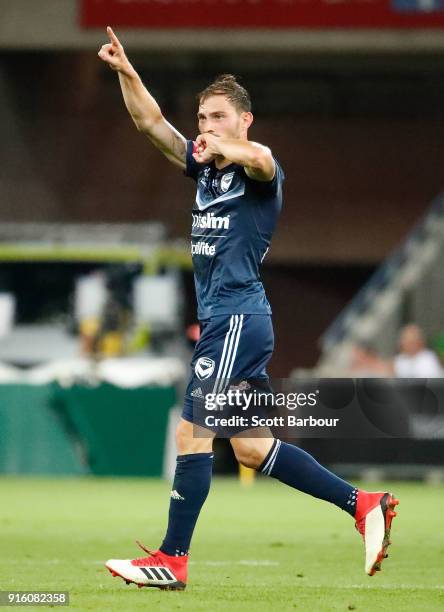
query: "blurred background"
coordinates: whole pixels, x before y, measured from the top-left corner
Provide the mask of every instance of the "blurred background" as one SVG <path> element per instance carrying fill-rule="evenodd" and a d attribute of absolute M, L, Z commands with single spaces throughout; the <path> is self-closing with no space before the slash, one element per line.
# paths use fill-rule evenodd
<path fill-rule="evenodd" d="M 284 210 L 261 276 L 274 312 L 276 348 L 269 370 L 272 377 L 440 377 L 444 345 L 444 282 L 441 270 L 444 247 L 443 175 L 444 161 L 444 6 L 441 0 L 372 0 L 368 2 L 311 0 L 305 3 L 277 0 L 158 3 L 150 0 L 0 0 L 0 471 L 12 473 L 170 474 L 174 455 L 172 436 L 198 328 L 188 238 L 194 186 L 136 131 L 123 104 L 117 78 L 96 56 L 106 39 L 105 25 L 113 26 L 138 72 L 170 121 L 189 139 L 197 136 L 195 95 L 222 71 L 239 75 L 252 96 L 255 119 L 250 138 L 270 146 L 286 173 Z M 439 440 L 400 440 L 397 458 L 404 471 L 408 457 L 412 474 L 440 474 Z M 383 449 L 376 459 L 359 447 L 342 456 L 337 444 L 312 442 L 319 458 L 351 467 L 393 460 L 393 450 Z M 235 471 L 235 463 L 222 442 L 218 471 Z M 135 445 L 135 431 L 144 433 Z"/>

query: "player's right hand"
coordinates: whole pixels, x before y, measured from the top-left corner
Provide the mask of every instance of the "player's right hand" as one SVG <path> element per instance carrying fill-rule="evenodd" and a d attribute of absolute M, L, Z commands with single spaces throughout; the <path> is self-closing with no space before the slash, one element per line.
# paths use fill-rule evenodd
<path fill-rule="evenodd" d="M 102 46 L 97 55 L 112 68 L 112 69 L 129 75 L 133 69 L 125 54 L 124 49 L 111 27 L 107 26 L 107 32 L 110 42 Z"/>

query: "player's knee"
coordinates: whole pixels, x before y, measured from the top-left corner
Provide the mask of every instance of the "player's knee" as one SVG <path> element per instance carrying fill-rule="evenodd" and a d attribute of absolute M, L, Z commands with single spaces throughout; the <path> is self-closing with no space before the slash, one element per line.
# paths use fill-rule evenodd
<path fill-rule="evenodd" d="M 231 442 L 237 461 L 246 467 L 254 469 L 258 469 L 262 464 L 267 453 L 265 446 L 261 440 L 244 438 L 233 438 Z"/>
<path fill-rule="evenodd" d="M 179 423 L 176 429 L 176 443 L 178 454 L 186 454 L 193 451 L 193 438 L 192 425 L 182 419 Z"/>
<path fill-rule="evenodd" d="M 212 439 L 201 437 L 203 438 L 195 438 L 194 433 L 193 424 L 182 419 L 179 423 L 176 429 L 176 441 L 177 451 L 179 455 L 184 454 L 207 452 L 212 452 Z"/>

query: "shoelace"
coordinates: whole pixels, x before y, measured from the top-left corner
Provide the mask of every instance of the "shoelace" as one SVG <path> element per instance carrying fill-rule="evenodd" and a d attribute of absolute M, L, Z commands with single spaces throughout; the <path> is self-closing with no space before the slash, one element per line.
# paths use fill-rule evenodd
<path fill-rule="evenodd" d="M 143 545 L 140 541 L 136 540 L 137 545 L 145 552 L 150 556 L 146 557 L 138 558 L 133 560 L 133 564 L 138 565 L 150 564 L 151 565 L 162 565 L 162 561 L 157 557 L 157 551 L 152 551 Z"/>
<path fill-rule="evenodd" d="M 149 554 L 147 555 L 154 556 L 156 555 L 156 551 L 152 551 L 150 550 L 141 543 L 140 541 L 136 540 L 136 544 L 145 552 Z"/>

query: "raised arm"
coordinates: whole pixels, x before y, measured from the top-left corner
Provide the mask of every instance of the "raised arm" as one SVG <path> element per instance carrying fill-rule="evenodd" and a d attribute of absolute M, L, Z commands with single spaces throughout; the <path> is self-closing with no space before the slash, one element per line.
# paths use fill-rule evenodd
<path fill-rule="evenodd" d="M 186 139 L 173 126 L 169 124 L 163 116 L 160 107 L 143 84 L 138 74 L 127 58 L 123 47 L 112 29 L 108 26 L 107 31 L 110 42 L 102 46 L 98 53 L 99 57 L 118 73 L 119 80 L 125 104 L 138 130 L 145 134 L 158 149 L 173 163 L 182 169 L 186 168 Z"/>

